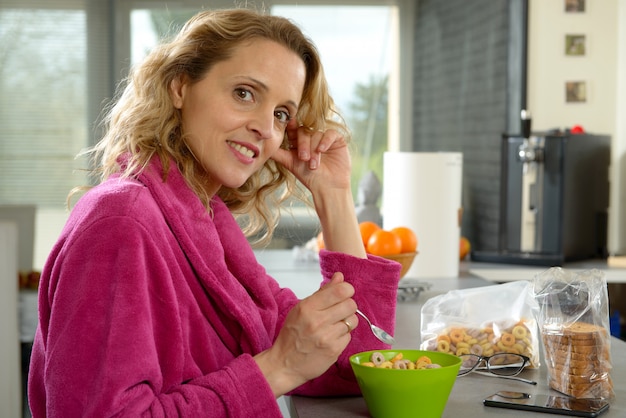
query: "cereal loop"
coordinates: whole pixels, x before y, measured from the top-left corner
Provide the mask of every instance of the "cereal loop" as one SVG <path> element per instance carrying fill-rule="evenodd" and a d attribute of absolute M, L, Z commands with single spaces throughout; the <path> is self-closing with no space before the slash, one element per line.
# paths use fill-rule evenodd
<path fill-rule="evenodd" d="M 465 332 L 463 329 L 455 328 L 450 331 L 449 335 L 451 342 L 455 343 L 456 344 L 464 341 Z"/>
<path fill-rule="evenodd" d="M 474 338 L 476 338 L 480 335 L 481 331 L 480 330 L 475 328 L 471 328 L 466 331 L 467 334 Z"/>
<path fill-rule="evenodd" d="M 443 339 L 442 339 L 438 341 L 437 346 L 437 351 L 446 353 L 449 352 L 450 348 L 450 343 L 447 341 Z"/>
<path fill-rule="evenodd" d="M 417 359 L 416 363 L 421 362 L 425 362 L 427 364 L 432 364 L 432 360 L 427 356 L 421 356 L 421 357 Z"/>
<path fill-rule="evenodd" d="M 421 369 L 425 369 L 432 363 L 422 362 L 424 361 L 419 361 L 417 362 L 416 363 L 416 369 L 423 370 Z"/>
<path fill-rule="evenodd" d="M 512 347 L 507 350 L 507 353 L 516 354 L 520 354 L 522 353 L 518 351 L 518 350 L 513 347 Z"/>
<path fill-rule="evenodd" d="M 373 352 L 370 359 L 372 363 L 376 366 L 380 366 L 384 361 L 385 363 L 385 359 L 382 353 L 378 352 Z"/>
<path fill-rule="evenodd" d="M 443 367 L 439 364 L 428 364 L 426 367 L 426 369 L 429 369 L 439 368 Z"/>
<path fill-rule="evenodd" d="M 514 345 L 516 341 L 515 337 L 512 334 L 508 333 L 503 333 L 501 337 L 502 344 L 508 347 L 510 347 Z"/>
<path fill-rule="evenodd" d="M 525 351 L 525 347 L 521 344 L 517 343 L 515 344 L 514 344 L 512 348 L 518 351 L 518 353 L 523 353 Z"/>
<path fill-rule="evenodd" d="M 385 361 L 379 365 L 381 366 L 377 366 L 381 368 L 385 368 L 389 369 L 393 368 L 393 363 L 390 361 Z"/>
<path fill-rule="evenodd" d="M 523 340 L 527 335 L 527 331 L 525 327 L 521 325 L 518 325 L 513 328 L 512 333 L 516 340 L 517 339 Z"/>
<path fill-rule="evenodd" d="M 481 345 L 475 344 L 469 349 L 469 350 L 471 354 L 478 355 L 480 355 L 479 356 L 483 354 L 483 348 Z"/>
<path fill-rule="evenodd" d="M 393 366 L 391 366 L 395 369 L 407 369 L 407 363 L 403 361 L 392 361 Z"/>
<path fill-rule="evenodd" d="M 456 356 L 460 356 L 468 354 L 470 354 L 470 349 L 466 347 L 460 347 L 462 348 L 457 348 L 456 352 Z"/>
<path fill-rule="evenodd" d="M 394 363 L 402 359 L 403 358 L 403 354 L 400 352 L 394 356 L 390 361 L 393 363 Z"/>

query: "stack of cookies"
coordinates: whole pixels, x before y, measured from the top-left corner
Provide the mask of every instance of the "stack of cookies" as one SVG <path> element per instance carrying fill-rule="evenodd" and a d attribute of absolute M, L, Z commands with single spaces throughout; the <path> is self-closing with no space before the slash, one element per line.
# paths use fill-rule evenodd
<path fill-rule="evenodd" d="M 613 394 L 613 388 L 610 376 L 611 365 L 610 352 L 610 338 L 605 328 L 584 322 L 576 322 L 570 325 L 558 328 L 543 327 L 541 331 L 545 352 L 550 384 L 551 388 L 570 396 L 577 398 L 611 398 Z"/>

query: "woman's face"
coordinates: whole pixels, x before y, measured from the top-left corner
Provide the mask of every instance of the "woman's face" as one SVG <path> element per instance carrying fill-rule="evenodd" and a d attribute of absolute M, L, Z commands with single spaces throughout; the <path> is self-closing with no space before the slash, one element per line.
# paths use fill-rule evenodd
<path fill-rule="evenodd" d="M 282 143 L 288 121 L 296 115 L 304 87 L 306 71 L 303 61 L 298 55 L 278 43 L 264 39 L 257 39 L 236 48 L 231 58 L 214 65 L 201 80 L 192 85 L 186 77 L 176 78 L 171 85 L 171 94 L 174 106 L 181 111 L 183 132 L 186 137 L 186 143 L 209 176 L 207 191 L 213 195 L 222 186 L 238 188 L 272 156 Z"/>

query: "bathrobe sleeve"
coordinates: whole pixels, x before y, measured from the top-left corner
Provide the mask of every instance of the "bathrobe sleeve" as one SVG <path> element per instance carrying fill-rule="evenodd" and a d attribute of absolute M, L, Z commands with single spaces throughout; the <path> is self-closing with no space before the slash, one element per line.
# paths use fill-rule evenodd
<path fill-rule="evenodd" d="M 321 271 L 323 278 L 322 286 L 328 282 L 334 273 L 338 271 L 343 273 L 345 280 L 353 285 L 355 289 L 354 299 L 361 310 L 366 313 L 373 322 L 392 333 L 395 331 L 395 318 L 397 293 L 400 269 L 400 264 L 382 258 L 370 255 L 366 260 L 339 253 L 322 250 L 320 254 Z M 351 341 L 338 360 L 328 371 L 319 377 L 304 384 L 291 393 L 294 394 L 312 396 L 333 396 L 361 394 L 349 362 L 349 357 L 353 354 L 363 351 L 391 348 L 375 338 L 362 318 L 359 318 L 359 326 L 351 332 Z"/>
<path fill-rule="evenodd" d="M 288 289 L 281 289 L 276 281 L 265 273 L 263 267 L 258 264 L 252 251 L 231 215 L 222 203 L 216 201 L 213 206 L 216 223 L 230 269 L 254 297 L 260 315 L 271 339 L 267 344 L 271 345 L 276 338 L 288 313 L 298 301 L 293 293 Z M 395 313 L 400 267 L 398 263 L 379 257 L 370 255 L 366 260 L 340 253 L 323 250 L 320 254 L 321 278 L 321 287 L 329 282 L 335 272 L 342 272 L 345 280 L 353 285 L 355 289 L 354 298 L 357 304 L 372 320 L 385 329 L 393 332 L 395 325 Z M 368 327 L 361 324 L 351 334 L 353 338 L 338 360 L 326 373 L 291 392 L 297 394 L 316 396 L 351 395 L 361 393 L 349 363 L 349 356 L 360 351 L 390 348 L 374 337 Z M 259 341 L 249 345 L 258 347 L 258 351 L 270 347 Z"/>
<path fill-rule="evenodd" d="M 288 289 L 281 289 L 276 281 L 267 275 L 263 267 L 258 264 L 250 247 L 230 213 L 222 202 L 214 202 L 213 206 L 215 221 L 228 264 L 228 269 L 236 275 L 249 294 L 254 294 L 257 309 L 271 340 L 266 343 L 259 341 L 252 341 L 250 345 L 260 351 L 269 347 L 276 338 L 288 313 L 298 301 L 293 293 Z M 400 264 L 383 258 L 370 255 L 366 260 L 340 253 L 323 250 L 320 254 L 321 278 L 321 286 L 329 282 L 335 272 L 343 272 L 345 280 L 353 285 L 355 289 L 354 299 L 360 308 L 378 325 L 391 332 L 395 329 L 395 319 L 396 301 L 400 269 Z M 359 325 L 352 333 L 351 341 L 336 363 L 324 374 L 294 390 L 292 394 L 319 396 L 352 395 L 361 393 L 349 363 L 349 356 L 360 351 L 389 348 L 389 346 L 376 339 L 366 325 Z"/>

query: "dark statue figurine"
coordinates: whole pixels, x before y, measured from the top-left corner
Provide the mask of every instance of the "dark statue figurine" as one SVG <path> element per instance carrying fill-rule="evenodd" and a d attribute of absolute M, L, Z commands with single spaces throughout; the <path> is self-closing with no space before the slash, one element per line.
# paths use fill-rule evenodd
<path fill-rule="evenodd" d="M 382 186 L 380 181 L 373 171 L 369 171 L 364 175 L 359 184 L 357 199 L 358 203 L 356 207 L 356 214 L 359 222 L 371 221 L 382 227 L 382 217 L 377 204 L 382 192 Z"/>

